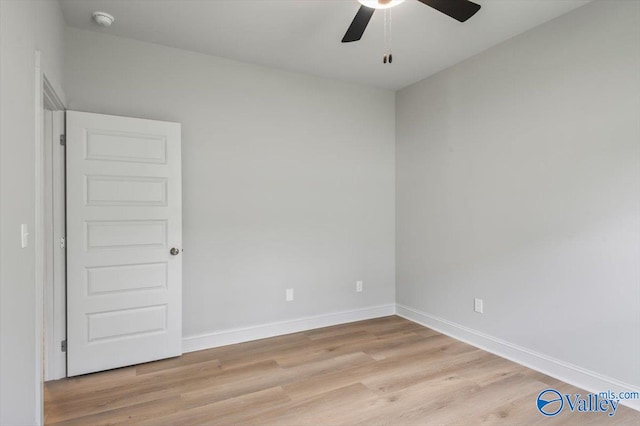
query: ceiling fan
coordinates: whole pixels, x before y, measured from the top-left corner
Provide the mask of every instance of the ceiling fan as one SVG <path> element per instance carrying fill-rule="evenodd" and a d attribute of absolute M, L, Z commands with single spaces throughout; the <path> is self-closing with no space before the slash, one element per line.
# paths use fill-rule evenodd
<path fill-rule="evenodd" d="M 398 5 L 405 0 L 358 0 L 361 6 L 342 40 L 343 44 L 360 40 L 366 28 L 376 9 L 388 9 Z M 461 22 L 464 22 L 474 15 L 482 6 L 467 0 L 417 0 L 422 3 L 435 9 Z"/>

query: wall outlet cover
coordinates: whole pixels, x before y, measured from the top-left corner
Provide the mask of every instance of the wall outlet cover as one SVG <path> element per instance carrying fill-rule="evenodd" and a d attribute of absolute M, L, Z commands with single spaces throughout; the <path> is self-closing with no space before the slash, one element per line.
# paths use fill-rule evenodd
<path fill-rule="evenodd" d="M 483 312 L 483 300 L 478 298 L 475 298 L 474 301 L 474 312 L 482 314 Z"/>

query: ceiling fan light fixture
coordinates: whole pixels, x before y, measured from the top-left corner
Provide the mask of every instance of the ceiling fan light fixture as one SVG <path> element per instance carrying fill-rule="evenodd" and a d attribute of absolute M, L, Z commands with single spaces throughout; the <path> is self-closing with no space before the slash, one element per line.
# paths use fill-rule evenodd
<path fill-rule="evenodd" d="M 361 5 L 371 8 L 376 9 L 386 9 L 394 7 L 404 2 L 406 0 L 358 0 Z"/>

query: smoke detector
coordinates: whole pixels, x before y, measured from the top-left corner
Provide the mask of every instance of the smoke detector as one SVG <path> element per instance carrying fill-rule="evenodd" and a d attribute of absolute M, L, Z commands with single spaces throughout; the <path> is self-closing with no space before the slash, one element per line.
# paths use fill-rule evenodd
<path fill-rule="evenodd" d="M 111 14 L 105 12 L 99 11 L 95 11 L 92 15 L 93 20 L 99 25 L 105 27 L 109 27 L 113 23 L 115 19 Z"/>

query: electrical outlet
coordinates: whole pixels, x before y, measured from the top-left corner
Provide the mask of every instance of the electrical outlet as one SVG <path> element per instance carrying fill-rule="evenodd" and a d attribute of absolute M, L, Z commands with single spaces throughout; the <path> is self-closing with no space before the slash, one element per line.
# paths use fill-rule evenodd
<path fill-rule="evenodd" d="M 477 313 L 483 314 L 483 300 L 478 298 L 475 298 L 474 301 L 474 311 Z"/>
<path fill-rule="evenodd" d="M 292 288 L 288 288 L 290 289 L 286 289 L 286 301 L 293 301 L 294 299 L 294 289 Z"/>
<path fill-rule="evenodd" d="M 363 292 L 363 281 L 357 281 L 356 284 L 356 292 Z"/>

